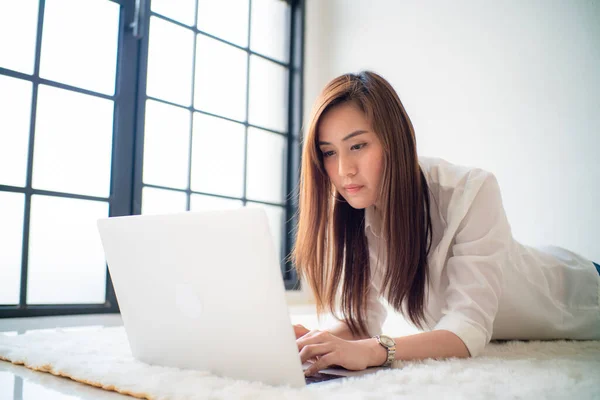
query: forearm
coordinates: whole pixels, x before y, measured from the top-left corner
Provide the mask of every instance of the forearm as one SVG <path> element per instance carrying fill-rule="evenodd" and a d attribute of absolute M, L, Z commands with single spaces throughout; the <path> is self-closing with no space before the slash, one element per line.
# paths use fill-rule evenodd
<path fill-rule="evenodd" d="M 462 340 L 455 334 L 449 331 L 443 330 L 437 330 L 435 331 L 425 332 L 395 339 L 397 348 L 396 355 L 396 360 L 414 360 L 430 358 L 449 358 L 454 357 L 465 358 L 470 357 L 470 353 Z"/>
<path fill-rule="evenodd" d="M 450 331 L 440 330 L 435 331 L 425 332 L 407 336 L 395 338 L 396 348 L 395 359 L 405 361 L 432 358 L 440 359 L 453 357 L 464 358 L 470 357 L 468 349 L 459 337 Z M 387 355 L 386 351 L 376 340 L 372 346 L 374 352 L 373 365 L 381 365 L 385 362 Z"/>
<path fill-rule="evenodd" d="M 346 340 L 358 340 L 371 338 L 368 336 L 356 336 L 352 334 L 346 322 L 342 320 L 337 322 L 334 326 L 325 330 L 340 338 Z"/>

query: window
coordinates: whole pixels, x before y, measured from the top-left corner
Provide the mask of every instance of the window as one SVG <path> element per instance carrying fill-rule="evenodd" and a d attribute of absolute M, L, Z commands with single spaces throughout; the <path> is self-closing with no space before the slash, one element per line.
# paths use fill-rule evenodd
<path fill-rule="evenodd" d="M 296 287 L 297 276 L 285 258 L 291 247 L 291 227 L 296 205 L 290 195 L 297 185 L 302 75 L 303 3 L 278 0 L 146 0 L 136 1 L 87 0 L 27 0 L 0 4 L 0 36 L 12 39 L 0 41 L 0 290 L 0 317 L 115 312 L 118 308 L 96 229 L 98 217 L 238 207 L 264 207 L 280 252 L 286 288 Z"/>

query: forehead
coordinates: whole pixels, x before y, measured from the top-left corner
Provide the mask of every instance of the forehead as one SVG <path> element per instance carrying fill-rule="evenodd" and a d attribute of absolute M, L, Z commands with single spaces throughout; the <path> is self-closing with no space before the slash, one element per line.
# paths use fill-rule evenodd
<path fill-rule="evenodd" d="M 371 130 L 371 125 L 364 112 L 357 107 L 354 103 L 349 102 L 337 105 L 327 110 L 321 117 L 317 129 L 317 140 L 331 142 L 339 141 L 348 134 L 358 130 Z"/>

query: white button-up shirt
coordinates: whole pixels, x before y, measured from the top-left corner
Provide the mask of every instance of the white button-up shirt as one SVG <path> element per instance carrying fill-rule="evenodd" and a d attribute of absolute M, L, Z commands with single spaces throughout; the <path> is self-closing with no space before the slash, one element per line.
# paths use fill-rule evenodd
<path fill-rule="evenodd" d="M 535 248 L 523 245 L 514 240 L 503 206 L 499 187 L 494 175 L 483 170 L 454 165 L 440 159 L 420 158 L 420 164 L 429 185 L 432 232 L 432 245 L 428 256 L 429 280 L 425 308 L 425 326 L 431 330 L 448 330 L 460 337 L 472 356 L 477 356 L 491 339 L 600 339 L 600 277 L 592 262 L 574 253 L 558 247 Z M 387 265 L 384 242 L 380 235 L 380 217 L 372 206 L 365 211 L 365 232 L 368 240 L 371 272 L 371 288 L 368 301 L 368 326 L 371 334 L 379 333 L 387 313 L 381 302 L 383 272 Z M 388 266 L 395 269 L 402 266 Z"/>

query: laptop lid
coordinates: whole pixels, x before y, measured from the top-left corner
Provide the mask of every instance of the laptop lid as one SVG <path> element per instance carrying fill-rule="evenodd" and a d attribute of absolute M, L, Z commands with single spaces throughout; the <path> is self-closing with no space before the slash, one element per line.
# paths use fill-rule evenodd
<path fill-rule="evenodd" d="M 117 217 L 98 220 L 98 226 L 108 265 L 133 355 L 138 359 L 149 364 L 210 371 L 218 375 L 276 385 L 304 386 L 305 382 L 285 298 L 285 291 L 280 267 L 264 210 L 257 208 L 241 208 L 235 210 L 204 212 L 188 212 L 179 214 Z"/>

